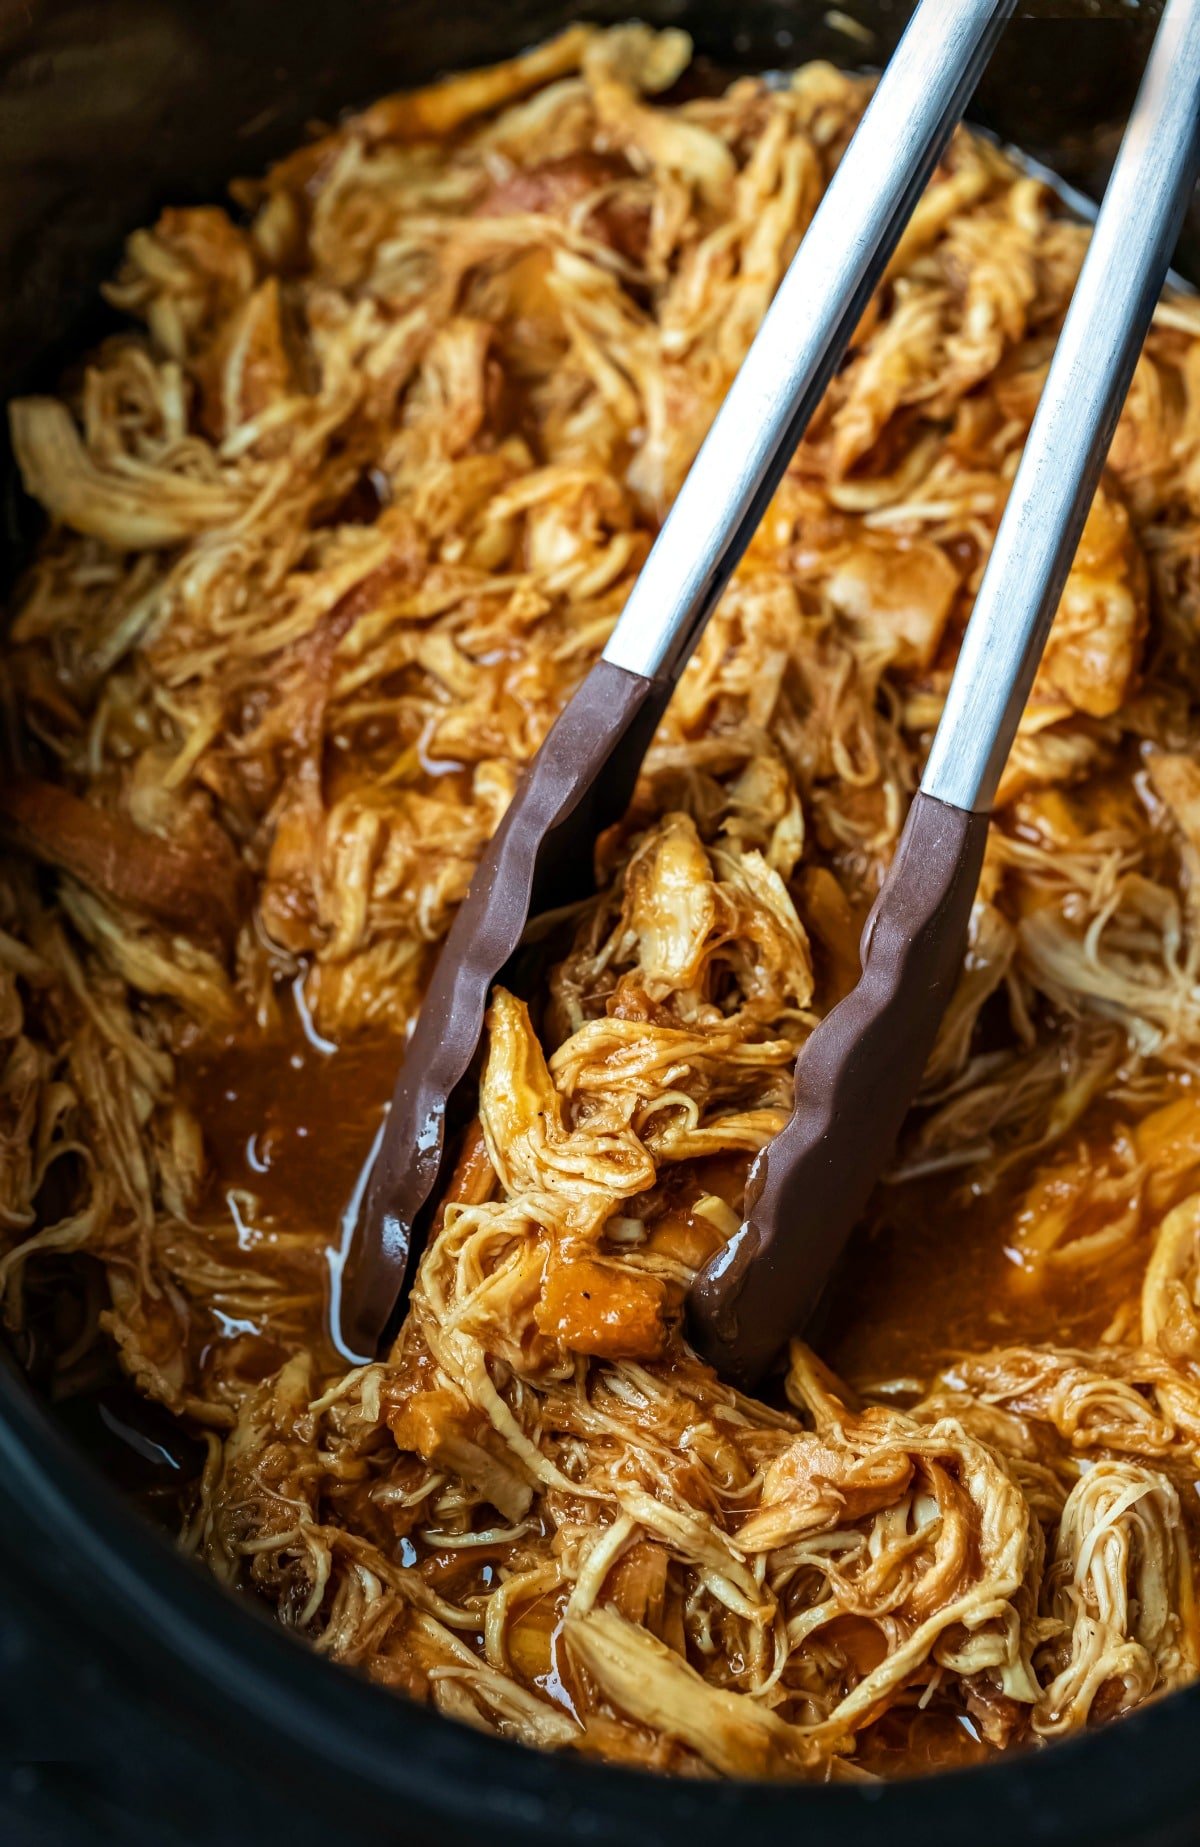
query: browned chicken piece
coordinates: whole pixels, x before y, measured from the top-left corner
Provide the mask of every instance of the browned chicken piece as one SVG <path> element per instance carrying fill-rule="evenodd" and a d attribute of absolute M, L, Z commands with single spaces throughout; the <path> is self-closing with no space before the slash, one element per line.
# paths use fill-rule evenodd
<path fill-rule="evenodd" d="M 1156 1347 L 1170 1358 L 1200 1363 L 1200 1194 L 1193 1193 L 1165 1215 L 1155 1237 L 1154 1246 L 1142 1283 L 1140 1324 L 1141 1336 L 1147 1346 Z"/>
<path fill-rule="evenodd" d="M 649 202 L 621 195 L 620 183 L 629 181 L 634 171 L 626 160 L 609 155 L 591 153 L 560 157 L 534 169 L 517 170 L 492 185 L 478 208 L 486 216 L 504 216 L 515 213 L 533 213 L 567 219 L 589 235 L 599 237 L 630 262 L 637 263 L 644 257 L 649 233 Z"/>
<path fill-rule="evenodd" d="M 1032 696 L 1034 702 L 1061 697 L 1075 710 L 1099 719 L 1113 715 L 1128 697 L 1140 660 L 1147 627 L 1149 590 L 1146 565 L 1127 510 L 1112 487 L 1101 487 L 1095 496 L 1049 637 Z"/>
<path fill-rule="evenodd" d="M 861 966 L 859 947 L 863 918 L 858 917 L 833 873 L 824 867 L 812 866 L 803 871 L 801 910 L 816 947 L 818 986 L 824 1009 L 828 1009 L 847 994 L 858 979 Z"/>
<path fill-rule="evenodd" d="M 895 542 L 871 537 L 848 546 L 841 557 L 835 554 L 824 587 L 835 608 L 853 626 L 864 653 L 879 666 L 911 671 L 928 669 L 933 663 L 961 587 L 960 574 L 940 546 L 921 541 Z"/>
<path fill-rule="evenodd" d="M 815 1435 L 799 1437 L 768 1467 L 760 1508 L 738 1532 L 739 1544 L 748 1551 L 770 1551 L 803 1535 L 854 1522 L 898 1500 L 914 1474 L 911 1458 L 902 1449 L 886 1447 L 886 1431 L 879 1431 L 884 1443 L 877 1455 L 865 1444 L 859 1453 L 845 1446 L 836 1446 Z"/>
<path fill-rule="evenodd" d="M 458 1155 L 439 1207 L 439 1218 L 444 1218 L 446 1205 L 460 1203 L 475 1205 L 482 1203 L 491 1197 L 496 1185 L 496 1176 L 489 1157 L 481 1123 L 476 1116 L 465 1131 Z"/>
<path fill-rule="evenodd" d="M 1147 761 L 1147 774 L 1154 793 L 1166 809 L 1187 846 L 1193 853 L 1200 854 L 1200 760 L 1186 753 L 1159 750 L 1152 753 Z"/>
<path fill-rule="evenodd" d="M 419 90 L 402 92 L 381 99 L 353 119 L 353 127 L 371 139 L 419 140 L 447 136 L 477 116 L 488 113 L 577 69 L 595 29 L 574 25 L 545 43 L 512 59 L 437 82 Z"/>
<path fill-rule="evenodd" d="M 628 1620 L 640 1624 L 653 1634 L 662 1636 L 666 1607 L 670 1554 L 666 1547 L 656 1542 L 641 1540 L 634 1543 L 613 1568 L 605 1581 L 604 1594 Z"/>
<path fill-rule="evenodd" d="M 0 790 L 0 822 L 15 845 L 73 876 L 107 902 L 139 912 L 172 931 L 230 947 L 242 921 L 242 873 L 227 835 L 215 825 L 203 830 L 203 839 L 192 846 L 145 832 L 126 817 L 78 798 L 57 784 L 31 778 L 9 779 Z"/>
<path fill-rule="evenodd" d="M 233 224 L 227 213 L 213 206 L 165 209 L 152 230 L 135 232 L 127 243 L 125 269 L 105 293 L 116 306 L 144 314 L 162 345 L 177 359 L 194 355 L 239 307 L 254 287 L 257 267 L 253 245 L 243 230 Z"/>
<path fill-rule="evenodd" d="M 202 394 L 201 412 L 206 427 L 218 441 L 251 429 L 259 419 L 268 418 L 262 433 L 256 436 L 253 445 L 265 454 L 280 453 L 291 439 L 284 428 L 271 429 L 268 414 L 274 408 L 285 408 L 302 388 L 297 361 L 297 344 L 287 327 L 279 278 L 267 277 L 224 324 L 216 343 L 196 360 L 194 369 Z"/>
<path fill-rule="evenodd" d="M 550 1266 L 535 1316 L 540 1331 L 572 1351 L 609 1359 L 655 1359 L 663 1353 L 667 1339 L 665 1287 L 657 1277 L 631 1272 L 600 1260 L 576 1257 Z"/>
<path fill-rule="evenodd" d="M 1110 1717 L 1136 1706 L 1154 1690 L 1167 1690 L 1193 1678 L 1200 1663 L 1200 1638 L 1178 1494 L 1168 1478 L 1157 1470 L 1128 1461 L 1104 1459 L 1083 1476 L 1064 1508 L 1047 1582 L 1052 1629 L 1045 1649 L 1046 1667 L 1056 1669 L 1034 1711 L 1033 1728 L 1045 1736 L 1070 1732 L 1094 1714 Z"/>
<path fill-rule="evenodd" d="M 196 477 L 169 466 L 144 463 L 134 471 L 95 457 L 87 448 L 65 406 L 52 399 L 30 398 L 15 402 L 10 413 L 13 447 L 25 486 L 60 524 L 123 552 L 147 551 L 177 544 L 235 520 L 248 503 L 240 484 Z"/>
<path fill-rule="evenodd" d="M 388 1425 L 399 1449 L 414 1452 L 435 1468 L 449 1470 L 471 1485 L 483 1499 L 509 1520 L 520 1520 L 528 1508 L 531 1497 L 531 1485 L 513 1465 L 511 1458 L 486 1421 L 473 1409 L 463 1394 L 444 1384 L 416 1392 L 389 1412 Z"/>

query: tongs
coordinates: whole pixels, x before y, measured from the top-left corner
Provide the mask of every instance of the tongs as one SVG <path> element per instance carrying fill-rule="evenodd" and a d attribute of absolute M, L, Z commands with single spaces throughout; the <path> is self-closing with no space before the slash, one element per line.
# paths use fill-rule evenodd
<path fill-rule="evenodd" d="M 812 1311 L 897 1139 L 962 962 L 992 803 L 1165 274 L 1200 158 L 1200 0 L 1168 0 L 969 625 L 921 785 L 861 940 L 861 980 L 809 1036 L 797 1066 L 794 1114 L 750 1168 L 742 1226 L 693 1283 L 687 1308 L 691 1342 L 729 1380 L 752 1387 Z M 444 945 L 408 1048 L 339 1275 L 335 1315 L 346 1352 L 369 1358 L 398 1326 L 446 1160 L 447 1125 L 462 1108 L 492 986 L 511 969 L 531 921 L 590 892 L 595 837 L 624 814 L 643 756 L 675 685 L 778 483 L 975 85 L 1014 0 L 922 0 L 880 82 L 644 566 L 603 654 L 546 736 L 483 859 Z"/>

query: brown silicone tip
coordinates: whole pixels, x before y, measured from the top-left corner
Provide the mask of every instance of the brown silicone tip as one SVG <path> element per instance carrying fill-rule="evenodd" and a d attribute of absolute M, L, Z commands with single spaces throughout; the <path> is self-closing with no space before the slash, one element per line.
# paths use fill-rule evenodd
<path fill-rule="evenodd" d="M 642 758 L 664 707 L 669 688 L 601 659 L 589 673 L 542 743 L 484 857 L 444 944 L 400 1073 L 360 1213 L 344 1257 L 334 1313 L 342 1345 L 350 1355 L 373 1358 L 397 1316 L 419 1258 L 427 1211 L 444 1165 L 447 1111 L 460 1087 L 466 1084 L 482 1030 L 490 989 L 517 951 L 530 916 L 569 902 L 591 890 L 596 836 L 624 814 Z"/>
<path fill-rule="evenodd" d="M 989 820 L 918 793 L 911 807 L 896 855 L 862 935 L 862 974 L 857 985 L 814 1031 L 797 1064 L 795 1113 L 751 1168 L 745 1223 L 693 1282 L 688 1302 L 690 1336 L 698 1351 L 727 1379 L 749 1389 L 759 1381 L 790 1338 L 808 1320 L 891 1152 L 931 1051 L 938 1025 L 960 970 Z"/>

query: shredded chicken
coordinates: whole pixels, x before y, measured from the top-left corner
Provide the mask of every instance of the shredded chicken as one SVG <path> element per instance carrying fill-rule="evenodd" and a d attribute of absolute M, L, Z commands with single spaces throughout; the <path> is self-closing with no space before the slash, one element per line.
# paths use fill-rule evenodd
<path fill-rule="evenodd" d="M 0 806 L 0 1283 L 8 1327 L 63 1393 L 94 1388 L 108 1360 L 202 1441 L 207 1460 L 182 1509 L 185 1544 L 328 1655 L 455 1718 L 544 1747 L 692 1774 L 855 1778 L 972 1759 L 1113 1717 L 1194 1677 L 1200 1649 L 1193 1590 L 1200 1405 L 1200 312 L 1173 297 L 1151 331 L 1000 793 L 964 967 L 893 1170 L 861 1228 L 851 1301 L 822 1341 L 841 1378 L 799 1342 L 763 1402 L 724 1387 L 687 1348 L 681 1310 L 689 1280 L 738 1226 L 748 1163 L 785 1122 L 807 1034 L 856 978 L 858 938 L 915 785 L 1087 238 L 1043 186 L 968 131 L 957 133 L 657 734 L 626 821 L 597 842 L 597 893 L 546 935 L 541 970 L 492 994 L 477 1098 L 395 1348 L 350 1371 L 328 1335 L 340 1232 L 438 946 L 525 765 L 601 647 L 864 105 L 869 86 L 823 65 L 701 96 L 684 88 L 685 34 L 578 26 L 528 56 L 375 105 L 235 192 L 240 211 L 172 209 L 132 237 L 108 298 L 126 320 L 62 392 L 11 407 L 16 460 L 49 525 L 14 603 L 4 670 L 11 753 Z"/>

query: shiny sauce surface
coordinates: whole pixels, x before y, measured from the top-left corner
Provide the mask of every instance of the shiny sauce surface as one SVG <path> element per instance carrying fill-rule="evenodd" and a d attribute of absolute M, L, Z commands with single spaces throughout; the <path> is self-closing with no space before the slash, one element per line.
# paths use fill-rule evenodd
<path fill-rule="evenodd" d="M 202 1212 L 233 1220 L 239 1247 L 266 1273 L 297 1273 L 295 1343 L 310 1348 L 323 1366 L 341 1366 L 331 1328 L 331 1279 L 402 1058 L 403 1047 L 392 1034 L 366 1032 L 338 1047 L 317 1034 L 302 1003 L 285 994 L 278 1028 L 269 1032 L 248 1028 L 186 1060 L 182 1092 L 203 1133 L 207 1166 Z M 251 1317 L 222 1317 L 218 1310 L 208 1334 L 210 1343 L 236 1338 L 243 1349 L 238 1370 L 265 1376 L 288 1357 Z"/>
<path fill-rule="evenodd" d="M 205 1210 L 234 1217 L 243 1249 L 257 1250 L 263 1268 L 297 1260 L 290 1239 L 304 1238 L 309 1294 L 301 1313 L 303 1341 L 332 1366 L 339 1364 L 330 1328 L 330 1274 L 345 1236 L 403 1055 L 403 1046 L 392 1034 L 364 1034 L 336 1047 L 316 1034 L 304 1010 L 287 995 L 278 1031 L 247 1030 L 188 1061 L 183 1092 L 202 1127 L 208 1160 Z M 856 1385 L 918 1383 L 959 1353 L 1019 1342 L 1086 1346 L 1098 1339 L 1129 1292 L 1140 1257 L 1082 1285 L 1070 1271 L 1029 1279 L 1009 1243 L 1024 1172 L 1019 1167 L 1010 1181 L 987 1193 L 974 1193 L 968 1178 L 941 1175 L 877 1189 L 866 1223 L 857 1235 L 812 1335 L 824 1358 Z M 700 1266 L 716 1246 L 711 1221 L 693 1220 L 686 1203 L 692 1195 L 717 1194 L 739 1214 L 744 1176 L 740 1161 L 708 1161 L 672 1172 L 670 1190 L 680 1204 L 651 1229 L 651 1244 Z M 248 1322 L 233 1327 L 218 1314 L 208 1339 L 239 1338 L 264 1376 L 285 1357 Z M 1106 1144 L 1107 1126 L 1095 1121 L 1097 1152 Z"/>

